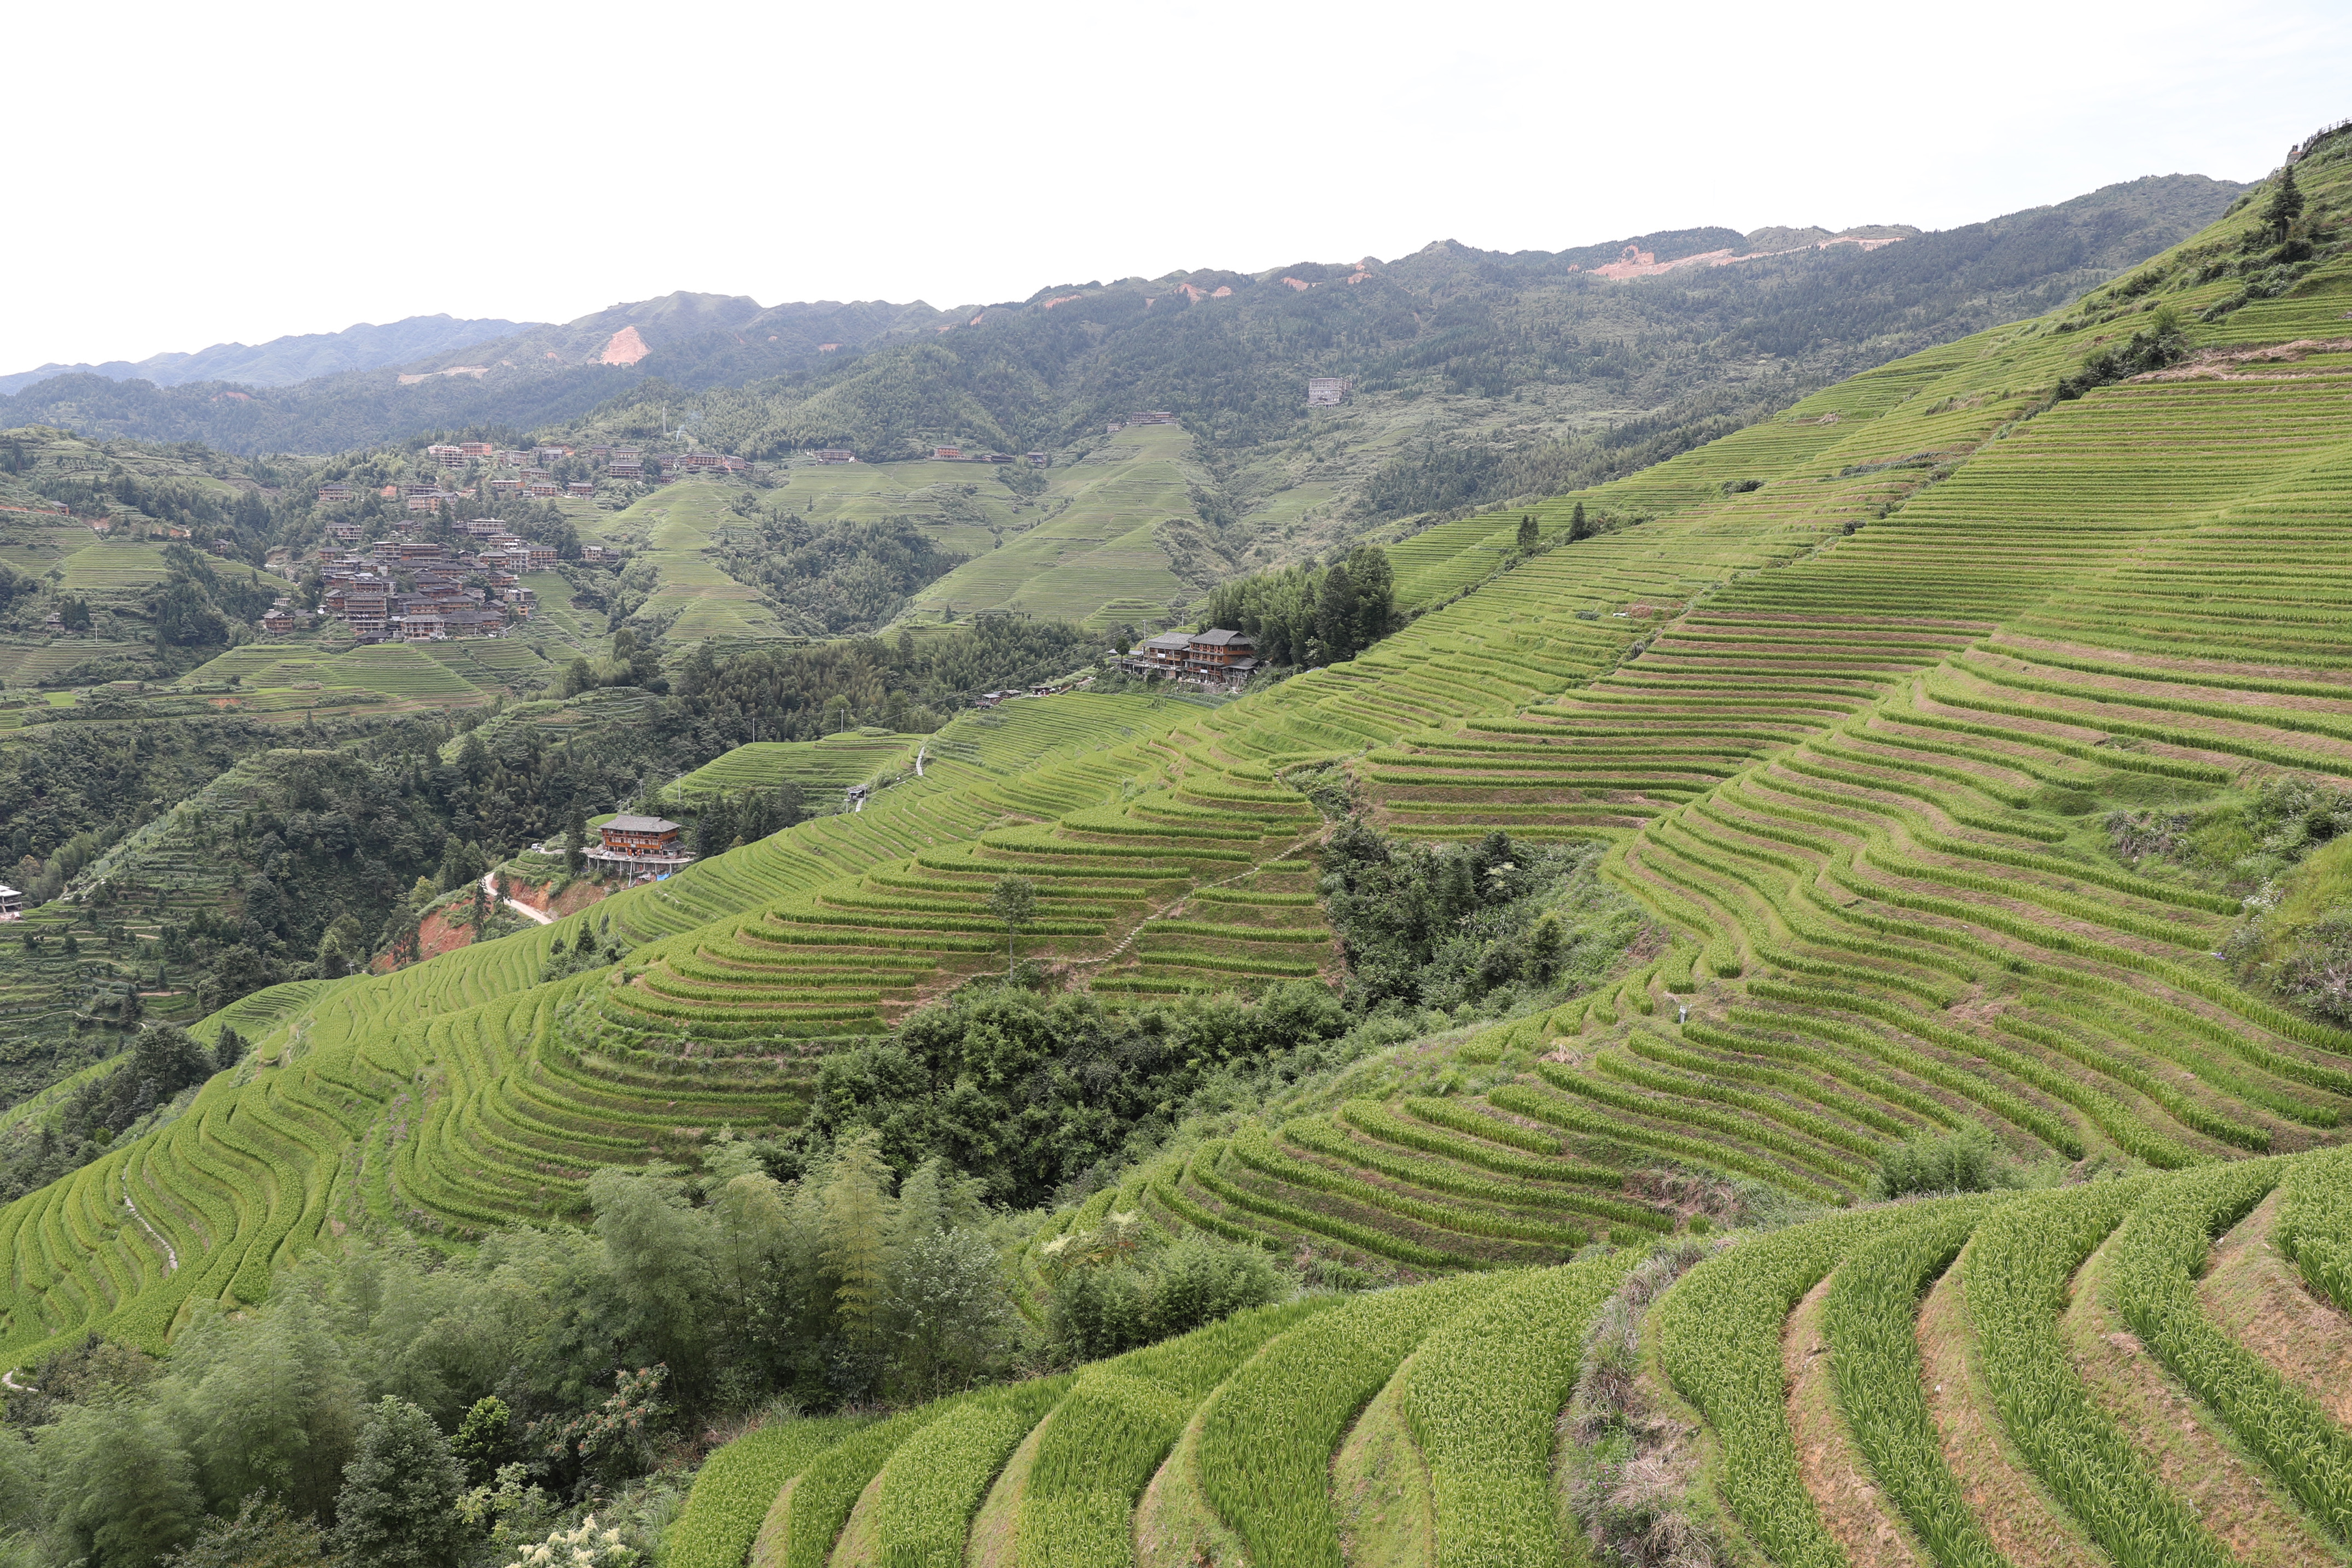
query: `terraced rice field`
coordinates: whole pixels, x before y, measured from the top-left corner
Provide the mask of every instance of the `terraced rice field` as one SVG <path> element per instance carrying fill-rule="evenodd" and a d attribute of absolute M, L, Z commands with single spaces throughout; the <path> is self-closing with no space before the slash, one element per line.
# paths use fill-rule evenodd
<path fill-rule="evenodd" d="M 1186 484 L 1192 470 L 1192 438 L 1178 425 L 1129 428 L 1076 466 L 1054 470 L 1045 517 L 1019 533 L 1006 534 L 1001 548 L 980 548 L 972 559 L 916 594 L 909 612 L 929 614 L 951 605 L 960 615 L 984 609 L 1004 609 L 1104 625 L 1114 613 L 1137 612 L 1137 619 L 1159 619 L 1197 597 L 1205 584 L 1188 583 L 1176 574 L 1158 530 L 1168 520 L 1198 521 Z M 982 479 L 986 470 L 966 470 Z"/>
<path fill-rule="evenodd" d="M 1118 790 L 1084 765 L 1108 749 L 1147 743 L 1198 707 L 1146 697 L 1073 696 L 965 716 L 933 738 L 924 777 L 880 792 L 862 813 L 824 818 L 654 884 L 620 892 L 581 915 L 384 976 L 347 980 L 300 998 L 279 987 L 219 1018 L 257 1037 L 256 1060 L 205 1086 L 195 1110 L 154 1138 L 112 1152 L 72 1178 L 0 1211 L 0 1253 L 11 1261 L 0 1303 L 0 1342 L 15 1355 L 88 1322 L 159 1345 L 192 1291 L 259 1301 L 274 1262 L 317 1243 L 331 1225 L 369 1215 L 449 1238 L 509 1218 L 576 1214 L 585 1177 L 596 1164 L 688 1156 L 709 1129 L 758 1127 L 797 1115 L 811 1060 L 795 1046 L 740 1049 L 722 1061 L 612 1042 L 575 1047 L 557 1027 L 572 1013 L 594 1020 L 616 971 L 595 971 L 548 987 L 537 983 L 550 953 L 588 922 L 635 949 L 630 967 L 652 965 L 780 898 L 955 843 L 1019 819 L 997 792 L 1012 778 L 1062 778 L 1060 800 Z M 152 1229 L 129 1223 L 125 1190 Z M 86 1207 L 104 1223 L 66 1222 Z"/>
<path fill-rule="evenodd" d="M 911 772 L 919 753 L 928 768 L 928 737 L 849 730 L 806 742 L 753 742 L 743 745 L 675 781 L 668 792 L 696 803 L 723 794 L 772 790 L 788 779 L 801 786 L 812 808 L 823 809 L 836 802 L 845 789 L 898 768 Z"/>
<path fill-rule="evenodd" d="M 725 527 L 738 520 L 730 508 L 726 487 L 715 483 L 688 480 L 663 486 L 618 513 L 598 517 L 589 531 L 597 537 L 643 537 L 644 551 L 658 570 L 658 584 L 644 608 L 648 616 L 676 616 L 666 633 L 667 640 L 684 648 L 711 639 L 772 639 L 785 634 L 783 626 L 762 602 L 757 590 L 730 577 L 707 559 Z"/>
<path fill-rule="evenodd" d="M 1584 1324 L 1633 1254 L 1685 1222 L 1710 1186 L 1832 1216 L 1727 1248 L 1642 1314 L 1655 1396 L 1706 1427 L 1714 1514 L 1772 1562 L 2315 1562 L 2345 1551 L 2340 1370 L 2265 1328 L 2286 1291 L 2347 1289 L 2340 1144 L 2352 1102 L 2352 1036 L 2241 988 L 2215 955 L 2240 905 L 2170 868 L 2116 860 L 2105 812 L 2191 805 L 2282 777 L 2352 777 L 2352 671 L 2337 645 L 2351 570 L 2352 364 L 2308 354 L 2286 375 L 2136 381 L 2045 409 L 2041 393 L 2098 340 L 2037 322 L 1982 334 L 1853 379 L 1758 426 L 1612 486 L 1536 508 L 1552 538 L 1576 503 L 1653 521 L 1517 561 L 1485 518 L 1399 549 L 1400 582 L 1430 612 L 1359 659 L 1213 710 L 1139 699 L 1061 698 L 964 717 L 932 741 L 924 778 L 561 924 L 325 993 L 271 1027 L 263 1065 L 215 1083 L 181 1123 L 0 1212 L 7 1355 L 101 1323 L 154 1343 L 193 1292 L 257 1300 L 272 1264 L 362 1212 L 450 1239 L 504 1219 L 570 1217 L 595 1164 L 690 1158 L 704 1130 L 790 1120 L 815 1059 L 1006 958 L 983 898 L 999 875 L 1031 877 L 1041 902 L 1025 949 L 1113 998 L 1337 975 L 1339 951 L 1309 895 L 1325 819 L 1291 779 L 1339 764 L 1380 821 L 1414 837 L 1590 839 L 1651 930 L 1602 988 L 1442 1046 L 1361 1063 L 1337 1086 L 1179 1146 L 1047 1226 L 1016 1262 L 1034 1284 L 1045 1242 L 1110 1210 L 1431 1285 L 1327 1307 L 1213 1352 L 1160 1347 L 1060 1385 L 894 1416 L 824 1450 L 755 1536 L 757 1562 L 953 1560 L 965 1543 L 994 1561 L 1343 1562 L 1343 1513 L 1322 1479 L 1416 1454 L 1433 1562 L 1547 1562 L 1550 1442 Z M 1864 1201 L 1893 1146 L 1968 1128 L 2074 1186 L 1930 1205 Z M 545 954 L 589 918 L 632 948 L 624 965 L 540 986 Z M 2218 343 L 2304 329 L 2301 292 L 2194 329 Z M 127 1191 L 171 1249 L 121 1222 Z M 2305 1336 L 2334 1357 L 2342 1323 L 2325 1316 Z"/>
<path fill-rule="evenodd" d="M 1715 1249 L 1663 1294 L 1631 1290 L 1629 1248 L 1551 1268 L 1499 1270 L 1353 1298 L 1311 1295 L 1061 1376 L 948 1399 L 871 1426 L 785 1425 L 721 1450 L 678 1526 L 687 1540 L 722 1539 L 753 1565 L 971 1562 L 1174 1568 L 1207 1563 L 1539 1564 L 1586 1560 L 1581 1523 L 1559 1508 L 1556 1470 L 1590 1329 L 1608 1314 L 1643 1353 L 1631 1386 L 1640 1402 L 1685 1412 L 1704 1432 L 1711 1462 L 1683 1471 L 1685 1517 L 1741 1559 L 1782 1564 L 2302 1563 L 2339 1561 L 2352 1537 L 2352 1453 L 2341 1374 L 2352 1359 L 2342 1260 L 2352 1255 L 2352 1159 L 2332 1150 L 2065 1188 L 1883 1206 Z"/>

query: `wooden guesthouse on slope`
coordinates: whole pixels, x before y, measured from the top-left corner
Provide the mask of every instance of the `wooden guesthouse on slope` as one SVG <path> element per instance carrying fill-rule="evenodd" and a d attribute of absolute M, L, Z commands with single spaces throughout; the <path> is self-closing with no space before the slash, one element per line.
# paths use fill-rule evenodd
<path fill-rule="evenodd" d="M 599 826 L 600 842 L 583 851 L 585 859 L 602 872 L 617 872 L 633 878 L 670 873 L 696 858 L 685 851 L 680 824 L 666 819 L 622 813 Z"/>
<path fill-rule="evenodd" d="M 1222 628 L 1193 633 L 1169 632 L 1145 640 L 1118 662 L 1129 673 L 1190 681 L 1204 685 L 1241 685 L 1257 667 L 1252 639 L 1244 632 Z"/>

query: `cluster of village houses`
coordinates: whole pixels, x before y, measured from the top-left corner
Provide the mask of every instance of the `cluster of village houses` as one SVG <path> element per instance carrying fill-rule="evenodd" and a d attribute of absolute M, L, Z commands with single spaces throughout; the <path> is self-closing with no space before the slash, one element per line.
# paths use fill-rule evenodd
<path fill-rule="evenodd" d="M 361 527 L 352 522 L 327 525 L 331 543 L 317 551 L 317 570 L 324 591 L 319 614 L 345 622 L 356 642 L 417 641 L 497 634 L 514 620 L 527 619 L 537 604 L 534 591 L 519 581 L 522 572 L 554 569 L 554 547 L 518 538 L 497 519 L 477 519 L 459 526 L 475 544 L 450 553 L 440 543 L 394 535 L 374 541 L 364 552 L 356 548 Z M 266 632 L 298 631 L 310 616 L 281 600 L 261 621 Z M 395 573 L 412 573 L 413 590 L 403 593 L 396 585 Z"/>

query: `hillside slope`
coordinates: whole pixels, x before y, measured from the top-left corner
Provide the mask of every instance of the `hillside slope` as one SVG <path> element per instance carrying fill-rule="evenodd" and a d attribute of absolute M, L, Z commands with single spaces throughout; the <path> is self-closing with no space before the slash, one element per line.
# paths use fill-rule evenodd
<path fill-rule="evenodd" d="M 1310 894 L 1327 821 L 1300 775 L 1342 768 L 1374 819 L 1418 840 L 1588 841 L 1657 934 L 1605 985 L 1544 1009 L 1370 1056 L 1256 1116 L 1192 1129 L 1034 1239 L 1018 1265 L 1035 1282 L 1050 1242 L 1118 1210 L 1390 1278 L 1458 1277 L 1336 1306 L 1277 1337 L 1079 1377 L 1024 1461 L 1013 1441 L 856 1450 L 768 1521 L 774 1561 L 821 1563 L 861 1508 L 869 1543 L 919 1497 L 968 1499 L 942 1525 L 952 1562 L 971 1518 L 997 1518 L 1071 1560 L 1339 1562 L 1358 1438 L 1425 1467 L 1433 1534 L 1406 1561 L 1551 1561 L 1553 1432 L 1601 1301 L 1655 1235 L 1765 1217 L 1826 1218 L 1649 1263 L 1612 1315 L 1615 1401 L 1580 1410 L 1599 1466 L 1646 1464 L 1655 1508 L 1779 1563 L 1903 1560 L 1974 1561 L 2056 1540 L 2082 1562 L 2314 1561 L 2336 1553 L 2352 1497 L 2326 1380 L 2284 1334 L 2258 1265 L 2275 1220 L 2310 1288 L 2341 1300 L 2342 1126 L 2352 1100 L 2352 1037 L 2223 958 L 2238 894 L 2127 836 L 2174 814 L 2310 798 L 2352 774 L 2352 674 L 2338 616 L 2351 456 L 2352 136 L 2303 161 L 2308 211 L 2282 244 L 2253 204 L 2067 309 L 1896 361 L 1641 475 L 1543 504 L 1536 553 L 1518 549 L 1516 514 L 1427 530 L 1397 560 L 1426 615 L 1360 658 L 1219 708 L 1068 697 L 961 719 L 925 779 L 552 925 L 300 999 L 174 1124 L 0 1212 L 9 1358 L 96 1327 L 152 1345 L 194 1293 L 259 1301 L 274 1264 L 355 1225 L 405 1226 L 453 1243 L 492 1224 L 574 1216 L 594 1166 L 692 1157 L 710 1129 L 773 1127 L 801 1115 L 814 1059 L 871 1037 L 1004 954 L 985 894 L 1006 873 L 1035 884 L 1031 945 L 1107 999 L 1338 973 L 1346 956 Z M 1960 1133 L 2070 1186 L 1941 1206 L 1869 1203 L 1924 1139 Z M 544 963 L 592 919 L 625 960 L 541 985 Z M 1571 543 L 1578 505 L 1650 520 Z M 992 1394 L 1031 1431 L 1059 1387 Z M 1685 1419 L 1697 1449 L 1642 1446 Z"/>
<path fill-rule="evenodd" d="M 1673 408 L 1673 426 L 1721 409 L 1680 405 L 1713 393 L 1733 404 L 1787 396 L 1927 344 L 2049 307 L 2189 234 L 2218 214 L 2238 187 L 2197 176 L 2164 176 L 2113 185 L 2063 203 L 1928 235 L 1900 228 L 1861 231 L 1912 237 L 1869 252 L 1815 230 L 1675 230 L 1550 252 L 1494 253 L 1444 240 L 1388 263 L 1298 264 L 1255 275 L 1213 269 L 1042 288 L 1025 301 L 937 308 L 924 303 L 800 301 L 764 308 L 747 298 L 680 292 L 388 364 L 253 392 L 214 379 L 171 386 L 67 372 L 0 400 L 0 426 L 47 423 L 97 435 L 202 442 L 234 452 L 330 452 L 469 426 L 569 427 L 610 401 L 592 427 L 631 443 L 649 439 L 697 393 L 705 440 L 748 456 L 845 443 L 869 457 L 908 457 L 954 440 L 1013 450 L 1060 444 L 1137 409 L 1172 409 L 1218 450 L 1262 448 L 1308 433 L 1301 378 L 1350 376 L 1360 389 L 1441 400 L 1409 411 L 1415 431 L 1467 453 L 1510 449 Z M 1597 274 L 1630 253 L 1661 262 L 1753 255 L 1741 264 Z M 1361 436 L 1316 449 L 1332 476 L 1365 462 Z M 1268 465 L 1243 491 L 1280 487 Z M 1552 388 L 1533 408 L 1515 391 Z M 1416 497 L 1392 516 L 1429 509 Z"/>

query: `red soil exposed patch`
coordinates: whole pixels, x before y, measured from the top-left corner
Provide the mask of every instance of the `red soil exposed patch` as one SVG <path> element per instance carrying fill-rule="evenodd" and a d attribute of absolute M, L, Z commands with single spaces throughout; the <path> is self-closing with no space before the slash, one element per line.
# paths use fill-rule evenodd
<path fill-rule="evenodd" d="M 554 884 L 510 883 L 510 895 L 514 901 L 558 918 L 575 913 L 599 901 L 607 894 L 607 889 L 596 883 L 583 880 L 574 880 L 561 894 L 551 899 L 551 892 Z"/>
<path fill-rule="evenodd" d="M 1868 251 L 1900 242 L 1900 235 L 1872 238 L 1842 235 L 1791 249 L 1739 254 L 1727 248 L 1658 262 L 1654 252 L 1643 251 L 1633 246 L 1626 246 L 1618 261 L 1591 268 L 1594 275 L 1618 280 L 1658 275 L 1690 266 L 1721 267 L 1746 261 L 1793 254 L 1841 245 L 1853 245 Z"/>
<path fill-rule="evenodd" d="M 417 961 L 451 952 L 471 944 L 474 935 L 470 927 L 451 923 L 446 917 L 459 906 L 454 905 L 446 910 L 435 910 L 427 914 L 418 927 Z M 386 973 L 396 967 L 387 956 L 377 960 L 372 967 L 374 972 Z"/>
<path fill-rule="evenodd" d="M 632 325 L 616 331 L 608 341 L 602 353 L 600 362 L 610 365 L 633 365 L 650 354 L 650 348 L 644 340 L 635 327 Z"/>

